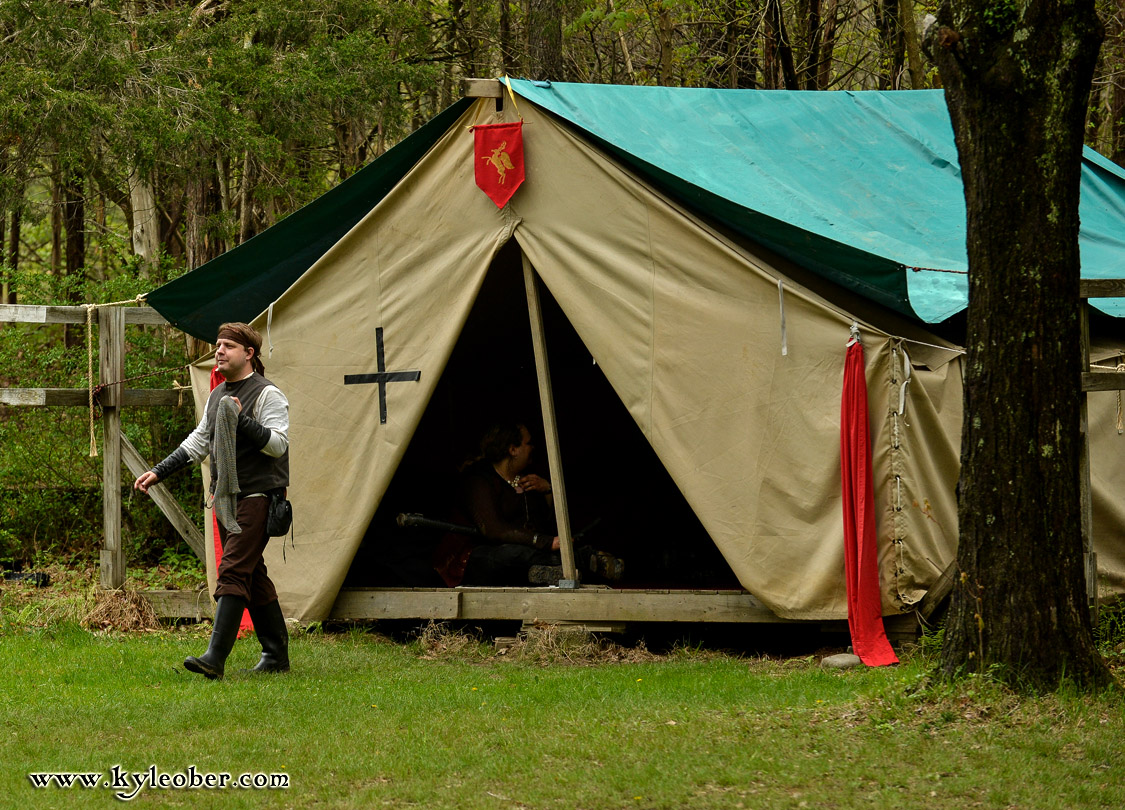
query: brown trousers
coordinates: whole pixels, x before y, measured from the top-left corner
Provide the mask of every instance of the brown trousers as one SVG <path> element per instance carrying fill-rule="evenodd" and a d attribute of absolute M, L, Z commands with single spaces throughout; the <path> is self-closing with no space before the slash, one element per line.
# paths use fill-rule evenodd
<path fill-rule="evenodd" d="M 228 595 L 238 596 L 246 600 L 249 606 L 256 607 L 271 603 L 278 598 L 274 585 L 268 576 L 263 554 L 270 538 L 266 531 L 269 502 L 269 497 L 246 497 L 237 502 L 237 521 L 242 530 L 241 534 L 230 534 L 218 523 L 222 555 L 217 575 L 217 587 L 213 597 Z"/>

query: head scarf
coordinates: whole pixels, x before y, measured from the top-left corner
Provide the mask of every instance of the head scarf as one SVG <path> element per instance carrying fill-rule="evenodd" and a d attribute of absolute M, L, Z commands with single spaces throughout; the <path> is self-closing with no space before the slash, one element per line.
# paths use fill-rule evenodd
<path fill-rule="evenodd" d="M 216 340 L 225 339 L 231 340 L 240 345 L 254 350 L 250 360 L 253 371 L 264 376 L 264 365 L 260 359 L 260 355 L 262 339 L 260 334 L 252 327 L 245 322 L 223 323 L 219 328 Z"/>

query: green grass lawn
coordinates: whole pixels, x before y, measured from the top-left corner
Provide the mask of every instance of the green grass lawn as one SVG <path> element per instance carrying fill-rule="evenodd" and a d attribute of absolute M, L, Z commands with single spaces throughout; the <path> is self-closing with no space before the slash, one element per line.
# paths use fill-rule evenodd
<path fill-rule="evenodd" d="M 293 673 L 283 676 L 230 675 L 219 683 L 185 672 L 180 662 L 205 647 L 205 629 L 98 636 L 67 622 L 36 630 L 8 625 L 0 629 L 0 794 L 8 807 L 106 807 L 120 804 L 109 787 L 35 788 L 27 774 L 53 772 L 111 773 L 111 768 L 166 773 L 285 773 L 288 789 L 142 789 L 132 801 L 141 807 L 354 808 L 405 807 L 445 808 L 1119 808 L 1125 806 L 1125 703 L 1121 696 L 1018 698 L 989 683 L 920 688 L 928 665 L 919 653 L 896 668 L 825 671 L 812 659 L 772 661 L 687 650 L 630 662 L 575 665 L 564 657 L 499 656 L 489 646 L 398 643 L 369 632 L 301 635 L 292 642 Z M 228 667 L 250 666 L 257 658 L 252 638 L 238 642 Z"/>

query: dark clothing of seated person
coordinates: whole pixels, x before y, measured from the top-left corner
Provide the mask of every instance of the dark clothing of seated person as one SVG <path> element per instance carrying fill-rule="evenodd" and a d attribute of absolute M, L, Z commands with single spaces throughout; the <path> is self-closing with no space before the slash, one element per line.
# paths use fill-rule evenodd
<path fill-rule="evenodd" d="M 556 566 L 560 564 L 559 539 L 555 534 L 550 482 L 538 475 L 526 472 L 533 448 L 526 426 L 513 424 L 493 426 L 481 442 L 482 457 L 464 469 L 458 488 L 458 503 L 463 514 L 480 533 L 479 537 L 449 535 L 440 544 L 435 555 L 435 567 L 449 586 L 527 585 L 531 566 Z"/>

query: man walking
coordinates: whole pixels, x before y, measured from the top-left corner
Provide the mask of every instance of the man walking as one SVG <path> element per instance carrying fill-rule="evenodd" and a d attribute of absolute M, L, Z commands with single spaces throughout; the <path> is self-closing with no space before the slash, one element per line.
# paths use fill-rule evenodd
<path fill-rule="evenodd" d="M 225 662 L 235 642 L 243 610 L 248 607 L 262 648 L 262 657 L 253 672 L 287 672 L 289 667 L 287 630 L 274 585 L 269 578 L 262 556 L 269 538 L 266 528 L 271 496 L 282 493 L 289 483 L 288 402 L 283 393 L 264 376 L 264 367 L 260 359 L 261 334 L 245 323 L 226 323 L 218 329 L 215 357 L 216 367 L 225 380 L 210 393 L 201 422 L 180 446 L 156 466 L 136 479 L 134 488 L 147 493 L 149 487 L 175 472 L 210 455 L 212 471 L 211 491 L 218 518 L 222 553 L 214 596 L 217 602 L 211 639 L 204 655 L 186 658 L 183 666 L 210 679 L 222 679 Z"/>

